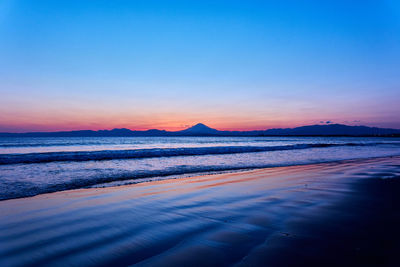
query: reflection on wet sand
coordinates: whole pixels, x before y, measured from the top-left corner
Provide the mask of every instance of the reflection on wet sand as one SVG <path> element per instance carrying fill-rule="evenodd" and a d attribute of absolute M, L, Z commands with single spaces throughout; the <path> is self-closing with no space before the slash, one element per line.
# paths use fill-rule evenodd
<path fill-rule="evenodd" d="M 132 264 L 164 266 L 201 265 L 229 265 L 236 264 L 245 266 L 272 265 L 366 264 L 370 263 L 387 264 L 396 262 L 394 251 L 399 248 L 398 242 L 400 235 L 395 226 L 400 222 L 400 216 L 396 204 L 400 204 L 399 198 L 395 192 L 399 192 L 400 157 L 364 160 L 355 160 L 332 163 L 275 168 L 237 173 L 204 176 L 181 179 L 158 181 L 120 187 L 84 189 L 60 192 L 28 198 L 0 201 L 0 266 L 11 266 L 54 264 L 83 266 L 128 265 Z"/>

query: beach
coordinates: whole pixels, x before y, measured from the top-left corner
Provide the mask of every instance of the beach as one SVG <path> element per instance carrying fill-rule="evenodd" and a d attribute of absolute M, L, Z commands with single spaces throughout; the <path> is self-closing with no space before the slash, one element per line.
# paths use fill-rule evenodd
<path fill-rule="evenodd" d="M 80 267 L 159 266 L 163 267 L 232 266 L 302 267 L 351 266 L 400 266 L 400 1 L 157 1 L 34 1 L 0 0 L 0 165 L 0 267 Z"/>
<path fill-rule="evenodd" d="M 397 254 L 400 248 L 400 231 L 397 226 L 400 222 L 399 197 L 400 183 L 400 157 L 385 157 L 381 158 L 348 160 L 325 163 L 263 169 L 148 182 L 138 184 L 112 187 L 71 190 L 39 195 L 31 197 L 0 201 L 0 266 L 40 266 L 44 265 L 75 266 L 123 266 L 136 264 L 140 266 L 337 266 L 398 266 L 400 261 Z"/>

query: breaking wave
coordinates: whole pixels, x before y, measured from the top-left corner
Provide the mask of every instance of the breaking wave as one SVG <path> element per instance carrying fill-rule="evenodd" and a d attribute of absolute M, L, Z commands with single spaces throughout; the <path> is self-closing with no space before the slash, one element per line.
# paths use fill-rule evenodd
<path fill-rule="evenodd" d="M 399 146 L 399 143 L 314 143 L 312 144 L 300 144 L 276 146 L 226 146 L 204 147 L 165 148 L 140 149 L 126 150 L 113 150 L 91 151 L 52 152 L 38 153 L 14 154 L 0 154 L 0 165 L 17 164 L 42 163 L 68 161 L 90 161 L 132 159 L 166 157 L 189 156 L 246 153 L 273 151 L 293 150 L 315 148 L 333 147 L 354 146 L 394 145 Z"/>

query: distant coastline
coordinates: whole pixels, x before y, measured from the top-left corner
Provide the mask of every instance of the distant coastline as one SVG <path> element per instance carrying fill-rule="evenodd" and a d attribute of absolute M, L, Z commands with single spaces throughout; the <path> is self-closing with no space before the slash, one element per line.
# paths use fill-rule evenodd
<path fill-rule="evenodd" d="M 357 136 L 364 137 L 368 136 L 391 137 L 400 137 L 400 129 L 381 128 L 362 126 L 352 126 L 340 124 L 318 125 L 312 125 L 293 128 L 279 128 L 263 130 L 245 131 L 222 131 L 211 128 L 201 123 L 180 131 L 170 131 L 154 129 L 140 131 L 132 130 L 124 128 L 108 130 L 100 130 L 96 131 L 92 130 L 63 131 L 51 132 L 38 132 L 16 133 L 0 132 L 0 137 L 156 137 L 171 136 L 175 137 L 184 136 L 220 136 L 224 137 L 235 136 L 294 136 Z"/>

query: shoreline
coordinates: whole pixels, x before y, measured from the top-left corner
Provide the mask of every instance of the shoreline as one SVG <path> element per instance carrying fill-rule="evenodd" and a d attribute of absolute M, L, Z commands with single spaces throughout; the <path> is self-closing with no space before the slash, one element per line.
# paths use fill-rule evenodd
<path fill-rule="evenodd" d="M 0 202 L 0 265 L 11 266 L 49 264 L 99 266 L 110 264 L 121 266 L 133 264 L 169 266 L 192 265 L 285 266 L 351 265 L 356 266 L 391 266 L 399 263 L 396 253 L 400 247 L 400 231 L 396 228 L 400 221 L 400 195 L 400 157 L 389 157 L 270 168 L 239 172 L 170 179 L 113 187 L 79 189 L 43 194 L 27 198 L 9 199 Z"/>
<path fill-rule="evenodd" d="M 76 188 L 61 190 L 46 192 L 28 196 L 16 197 L 4 199 L 0 199 L 0 203 L 6 201 L 20 199 L 27 199 L 44 195 L 53 194 L 64 192 L 79 190 L 85 190 L 120 187 L 133 186 L 144 183 L 149 183 L 162 181 L 166 180 L 187 179 L 195 178 L 205 176 L 227 174 L 243 173 L 278 168 L 286 168 L 302 166 L 308 166 L 324 164 L 337 164 L 348 163 L 355 162 L 353 163 L 361 162 L 369 160 L 376 160 L 388 158 L 400 158 L 400 155 L 394 155 L 390 156 L 380 156 L 364 158 L 349 159 L 333 160 L 329 160 L 325 161 L 300 164 L 286 165 L 277 165 L 265 167 L 266 166 L 243 168 L 241 167 L 237 168 L 200 172 L 186 172 L 181 174 L 177 174 L 157 176 L 152 177 L 136 178 L 124 180 L 118 180 L 85 186 Z M 106 185 L 108 184 L 115 184 L 117 185 Z M 125 183 L 128 181 L 132 181 L 133 182 Z M 117 183 L 124 183 L 119 185 Z"/>

